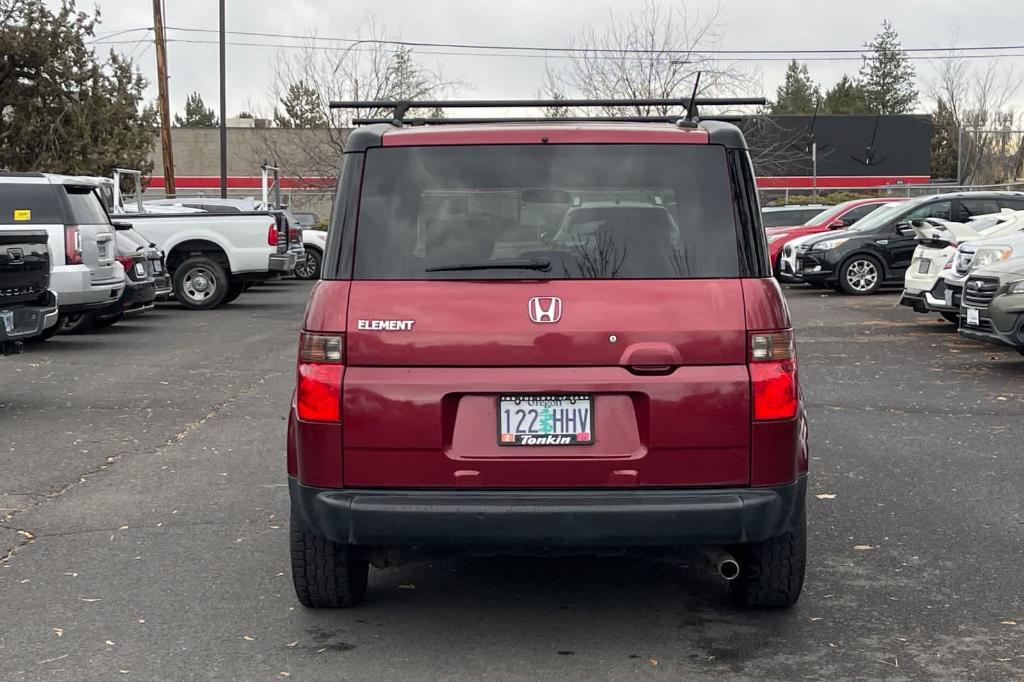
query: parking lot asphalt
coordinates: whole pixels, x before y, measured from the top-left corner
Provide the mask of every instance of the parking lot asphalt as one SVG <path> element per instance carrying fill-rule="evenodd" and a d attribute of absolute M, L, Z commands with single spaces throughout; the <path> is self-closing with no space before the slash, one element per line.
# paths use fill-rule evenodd
<path fill-rule="evenodd" d="M 704 568 L 668 559 L 454 557 L 372 572 L 368 602 L 349 611 L 307 611 L 292 594 L 288 562 L 284 438 L 296 338 L 309 285 L 285 281 L 261 285 L 217 312 L 188 312 L 171 305 L 93 335 L 56 338 L 0 362 L 0 422 L 8 444 L 0 469 L 0 679 L 580 679 L 1018 679 L 1024 676 L 1024 498 L 1024 360 L 1014 352 L 963 341 L 944 322 L 897 306 L 895 293 L 860 299 L 803 288 L 786 291 L 798 332 L 801 376 L 811 419 L 812 462 L 808 580 L 800 604 L 786 612 L 743 612 L 728 606 L 723 585 Z"/>

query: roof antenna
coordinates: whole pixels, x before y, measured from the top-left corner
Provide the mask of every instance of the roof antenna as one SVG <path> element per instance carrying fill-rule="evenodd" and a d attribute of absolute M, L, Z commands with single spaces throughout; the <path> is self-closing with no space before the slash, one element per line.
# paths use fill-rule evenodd
<path fill-rule="evenodd" d="M 696 122 L 698 119 L 696 100 L 702 71 L 697 71 L 695 81 L 690 99 L 687 108 L 686 122 Z"/>

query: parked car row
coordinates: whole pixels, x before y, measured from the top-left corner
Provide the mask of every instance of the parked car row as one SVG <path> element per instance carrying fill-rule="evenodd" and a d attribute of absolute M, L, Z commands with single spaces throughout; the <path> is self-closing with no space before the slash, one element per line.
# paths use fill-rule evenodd
<path fill-rule="evenodd" d="M 173 205 L 159 212 L 124 213 L 123 207 L 114 206 L 97 191 L 110 179 L 34 173 L 0 172 L 0 341 L 4 353 L 18 352 L 24 340 L 49 338 L 57 333 L 80 333 L 97 326 L 108 326 L 127 316 L 145 314 L 157 300 L 174 298 L 186 309 L 205 310 L 233 301 L 253 282 L 292 273 L 304 256 L 299 229 L 290 230 L 285 215 L 276 211 L 251 211 L 217 214 Z"/>

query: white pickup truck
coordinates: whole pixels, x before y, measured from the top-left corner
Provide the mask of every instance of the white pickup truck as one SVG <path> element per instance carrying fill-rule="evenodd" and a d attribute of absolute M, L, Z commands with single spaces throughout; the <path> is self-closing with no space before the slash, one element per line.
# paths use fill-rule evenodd
<path fill-rule="evenodd" d="M 116 216 L 116 220 L 132 224 L 135 229 L 165 252 L 167 269 L 171 273 L 175 297 L 184 307 L 197 310 L 206 310 L 231 301 L 238 297 L 252 282 L 293 273 L 302 248 L 290 248 L 289 230 L 283 215 L 272 210 L 230 213 L 187 212 L 177 213 L 124 213 Z"/>

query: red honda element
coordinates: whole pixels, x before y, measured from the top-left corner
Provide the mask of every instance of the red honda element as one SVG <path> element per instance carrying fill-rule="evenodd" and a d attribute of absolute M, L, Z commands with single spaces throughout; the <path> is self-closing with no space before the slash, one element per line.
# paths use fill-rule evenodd
<path fill-rule="evenodd" d="M 805 567 L 807 432 L 790 317 L 770 268 L 750 158 L 740 129 L 722 121 L 658 123 L 576 122 L 423 125 L 369 124 L 352 132 L 342 162 L 321 280 L 311 293 L 299 342 L 297 381 L 288 427 L 292 570 L 298 601 L 310 607 L 347 607 L 365 598 L 369 562 L 382 567 L 397 548 L 468 547 L 511 552 L 528 548 L 574 551 L 686 546 L 712 558 L 741 606 L 788 607 L 800 596 Z"/>

